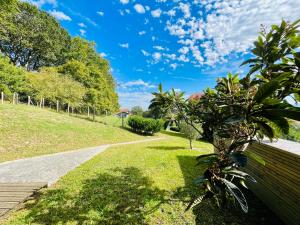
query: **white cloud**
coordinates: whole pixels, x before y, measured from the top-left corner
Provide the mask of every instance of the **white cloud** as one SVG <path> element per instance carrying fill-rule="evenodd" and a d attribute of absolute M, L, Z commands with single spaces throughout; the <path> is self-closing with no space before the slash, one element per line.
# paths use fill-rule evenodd
<path fill-rule="evenodd" d="M 107 54 L 103 52 L 99 54 L 101 55 L 100 56 L 104 58 L 107 57 Z"/>
<path fill-rule="evenodd" d="M 157 52 L 153 53 L 152 55 L 154 62 L 157 62 L 161 60 L 161 55 L 162 57 L 161 53 Z"/>
<path fill-rule="evenodd" d="M 22 2 L 27 2 L 36 6 L 40 8 L 41 7 L 44 5 L 47 5 L 48 4 L 52 6 L 53 7 L 57 7 L 57 1 L 55 0 L 22 0 Z"/>
<path fill-rule="evenodd" d="M 178 64 L 176 63 L 172 63 L 174 64 L 170 64 L 170 66 L 174 71 L 178 66 Z"/>
<path fill-rule="evenodd" d="M 135 80 L 122 83 L 119 83 L 119 86 L 123 88 L 136 87 L 145 88 L 149 89 L 147 88 L 155 88 L 156 86 L 142 80 L 143 79 L 137 79 L 139 80 Z"/>
<path fill-rule="evenodd" d="M 124 4 L 128 4 L 129 2 L 129 0 L 120 0 L 120 3 Z"/>
<path fill-rule="evenodd" d="M 154 49 L 161 51 L 165 50 L 165 48 L 161 46 L 153 46 Z"/>
<path fill-rule="evenodd" d="M 149 56 L 151 54 L 146 51 L 142 49 L 141 51 L 144 56 Z"/>
<path fill-rule="evenodd" d="M 186 54 L 189 52 L 189 48 L 185 46 L 184 46 L 178 50 L 178 52 L 185 55 Z"/>
<path fill-rule="evenodd" d="M 190 50 L 179 48 L 179 52 L 187 57 L 194 63 L 213 65 L 220 62 L 221 63 L 226 61 L 228 56 L 232 54 L 248 52 L 259 33 L 261 24 L 267 25 L 268 28 L 272 24 L 278 24 L 284 19 L 291 22 L 299 19 L 300 4 L 300 0 L 266 0 L 262 1 L 252 0 L 245 0 L 241 1 L 237 0 L 218 0 L 214 1 L 210 0 L 194 0 L 189 3 L 183 3 L 180 1 L 173 1 L 178 5 L 173 6 L 169 11 L 163 12 L 171 17 L 167 22 L 166 20 L 166 28 L 169 32 L 169 34 L 178 38 L 177 42 Z M 171 18 L 178 13 L 182 17 Z M 183 60 L 183 56 L 179 56 Z M 198 13 L 202 10 L 204 12 Z"/>
<path fill-rule="evenodd" d="M 144 9 L 143 5 L 139 4 L 135 4 L 134 6 L 134 10 L 135 9 L 137 13 L 144 14 L 145 12 L 145 7 Z"/>
<path fill-rule="evenodd" d="M 183 13 L 185 18 L 189 18 L 191 15 L 190 9 L 190 5 L 186 3 L 187 4 L 183 3 L 179 3 L 179 7 Z"/>
<path fill-rule="evenodd" d="M 87 31 L 83 29 L 79 29 L 80 35 L 85 36 L 86 32 Z"/>
<path fill-rule="evenodd" d="M 86 25 L 83 23 L 78 23 L 78 27 L 79 26 L 83 28 L 86 28 Z"/>
<path fill-rule="evenodd" d="M 60 11 L 52 10 L 50 10 L 49 13 L 57 19 L 63 21 L 63 20 L 70 21 L 72 20 L 69 16 L 64 13 Z"/>
<path fill-rule="evenodd" d="M 129 44 L 127 43 L 121 43 L 123 44 L 119 44 L 120 47 L 125 48 L 129 48 Z"/>
<path fill-rule="evenodd" d="M 120 104 L 122 108 L 131 108 L 134 106 L 141 106 L 144 110 L 148 109 L 151 99 L 153 99 L 153 95 L 151 93 L 144 91 L 138 91 L 132 92 L 120 91 L 118 92 L 119 100 Z"/>
<path fill-rule="evenodd" d="M 172 9 L 168 11 L 167 10 L 166 14 L 171 17 L 177 16 L 176 15 L 176 11 L 173 9 Z"/>
<path fill-rule="evenodd" d="M 151 11 L 151 15 L 155 18 L 159 18 L 161 16 L 162 10 L 161 9 L 158 9 Z"/>
<path fill-rule="evenodd" d="M 101 16 L 104 16 L 104 12 L 100 11 L 98 11 L 97 14 Z"/>
<path fill-rule="evenodd" d="M 146 34 L 146 31 L 142 31 L 138 32 L 139 35 L 143 35 Z"/>

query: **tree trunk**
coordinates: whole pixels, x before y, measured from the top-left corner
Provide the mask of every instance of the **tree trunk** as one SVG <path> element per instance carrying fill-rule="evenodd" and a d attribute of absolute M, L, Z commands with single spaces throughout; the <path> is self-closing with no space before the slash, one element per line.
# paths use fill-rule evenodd
<path fill-rule="evenodd" d="M 191 151 L 193 149 L 192 144 L 192 139 L 189 139 L 190 147 Z"/>

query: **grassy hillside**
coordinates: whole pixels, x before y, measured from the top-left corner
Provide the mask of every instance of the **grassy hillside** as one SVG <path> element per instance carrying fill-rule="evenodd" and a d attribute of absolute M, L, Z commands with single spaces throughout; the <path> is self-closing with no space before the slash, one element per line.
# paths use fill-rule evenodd
<path fill-rule="evenodd" d="M 0 141 L 0 162 L 4 161 L 33 156 L 75 149 L 83 147 L 97 146 L 103 144 L 120 142 L 137 140 L 145 138 L 127 131 L 123 129 L 109 125 L 104 125 L 103 123 L 91 122 L 87 120 L 74 117 L 31 106 L 21 105 L 0 104 L 0 128 L 1 132 Z"/>

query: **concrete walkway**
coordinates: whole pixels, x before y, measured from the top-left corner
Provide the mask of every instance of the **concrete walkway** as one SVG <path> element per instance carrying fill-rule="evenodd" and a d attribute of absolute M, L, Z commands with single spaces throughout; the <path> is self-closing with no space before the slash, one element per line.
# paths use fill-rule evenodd
<path fill-rule="evenodd" d="M 35 157 L 17 160 L 0 163 L 0 183 L 20 183 L 43 182 L 48 183 L 48 187 L 49 186 L 58 181 L 60 177 L 64 176 L 67 173 L 93 157 L 98 154 L 104 151 L 111 146 L 134 144 L 159 140 L 164 138 L 157 138 L 153 139 L 149 139 L 138 141 L 119 143 L 107 145 L 97 146 L 99 147 L 86 148 L 73 151 L 64 152 L 48 155 L 39 156 Z"/>

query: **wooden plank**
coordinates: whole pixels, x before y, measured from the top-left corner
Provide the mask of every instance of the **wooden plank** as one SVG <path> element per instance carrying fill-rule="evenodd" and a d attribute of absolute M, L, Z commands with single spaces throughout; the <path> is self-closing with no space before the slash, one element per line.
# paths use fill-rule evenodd
<path fill-rule="evenodd" d="M 0 202 L 0 209 L 12 209 L 13 208 L 19 204 L 19 202 Z"/>
<path fill-rule="evenodd" d="M 7 213 L 9 210 L 10 209 L 0 209 L 0 217 Z"/>
<path fill-rule="evenodd" d="M 39 188 L 46 187 L 47 185 L 47 183 L 42 182 L 38 182 L 36 183 L 0 183 L 0 187 L 26 187 Z"/>
<path fill-rule="evenodd" d="M 295 177 L 287 175 L 288 174 L 280 174 L 280 173 L 276 171 L 266 167 L 262 169 L 256 167 L 255 164 L 253 164 L 249 163 L 246 167 L 247 172 L 251 171 L 255 172 L 256 175 L 261 178 L 265 178 L 267 176 L 268 179 L 273 181 L 273 183 L 279 182 L 283 187 L 291 189 L 295 192 L 299 192 L 299 188 L 300 184 L 295 181 L 294 179 L 298 180 Z M 247 169 L 248 167 L 248 171 Z"/>
<path fill-rule="evenodd" d="M 258 182 L 254 184 L 250 183 L 248 184 L 251 190 L 267 205 L 279 215 L 287 225 L 297 225 L 300 220 L 300 209 L 299 205 L 300 199 L 300 173 L 299 175 L 300 167 L 300 157 L 299 155 L 264 144 L 254 143 L 249 145 L 246 151 L 252 152 L 262 157 L 266 161 L 265 167 L 254 160 L 250 159 L 245 169 L 245 171 L 252 175 Z"/>
<path fill-rule="evenodd" d="M 0 185 L 0 192 L 21 192 L 19 191 L 26 192 L 32 192 L 37 190 L 41 188 L 24 187 L 20 187 L 16 186 L 12 187 L 1 187 Z"/>
<path fill-rule="evenodd" d="M 0 197 L 7 196 L 27 196 L 33 194 L 31 191 L 24 192 L 20 191 L 21 192 L 0 192 Z"/>
<path fill-rule="evenodd" d="M 18 202 L 24 201 L 27 197 L 30 197 L 28 196 L 0 196 L 0 202 L 5 202 L 9 201 Z"/>

